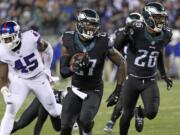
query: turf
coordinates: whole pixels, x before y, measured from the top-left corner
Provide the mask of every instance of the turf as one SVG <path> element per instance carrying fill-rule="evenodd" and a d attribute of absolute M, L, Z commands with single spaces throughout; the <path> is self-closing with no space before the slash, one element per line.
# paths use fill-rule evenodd
<path fill-rule="evenodd" d="M 174 80 L 174 86 L 171 91 L 167 91 L 165 83 L 161 81 L 159 81 L 159 85 L 161 97 L 161 102 L 159 111 L 158 115 L 155 119 L 150 121 L 150 120 L 145 119 L 145 125 L 142 133 L 137 133 L 135 130 L 134 123 L 134 119 L 132 119 L 129 135 L 180 135 L 180 97 L 179 99 L 180 93 L 180 81 L 176 80 L 175 82 Z M 112 111 L 112 108 L 106 108 L 106 103 L 105 101 L 108 96 L 114 88 L 114 84 L 110 83 L 105 83 L 105 87 L 104 94 L 100 109 L 96 117 L 95 121 L 95 125 L 93 131 L 93 135 L 106 135 L 108 134 L 104 133 L 103 129 L 106 123 L 109 119 Z M 43 128 L 42 133 L 41 135 L 59 135 L 60 133 L 55 132 L 52 127 L 50 122 L 49 119 L 48 119 Z M 27 127 L 15 133 L 14 135 L 32 135 L 33 133 L 34 122 Z M 4 105 L 5 105 L 2 99 L 2 97 L 0 94 L 0 119 L 1 119 L 4 112 Z M 32 100 L 33 96 L 31 95 L 26 101 L 25 103 L 19 112 L 17 116 L 19 116 L 21 113 L 29 103 Z M 118 120 L 113 130 L 112 135 L 118 135 L 119 127 L 118 129 L 119 121 L 120 120 Z M 63 82 L 59 84 L 54 87 L 58 87 L 63 88 L 66 84 L 67 86 L 67 82 Z M 78 135 L 77 131 L 73 131 L 75 135 Z M 142 104 L 140 100 L 138 104 Z"/>

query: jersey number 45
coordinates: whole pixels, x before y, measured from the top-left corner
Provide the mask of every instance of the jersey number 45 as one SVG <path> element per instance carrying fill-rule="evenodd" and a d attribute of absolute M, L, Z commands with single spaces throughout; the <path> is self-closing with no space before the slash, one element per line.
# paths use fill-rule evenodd
<path fill-rule="evenodd" d="M 33 53 L 27 56 L 22 59 L 16 60 L 15 63 L 15 69 L 17 70 L 21 70 L 22 73 L 26 73 L 30 71 L 32 71 L 38 67 L 38 61 L 35 59 L 34 58 L 35 54 Z"/>

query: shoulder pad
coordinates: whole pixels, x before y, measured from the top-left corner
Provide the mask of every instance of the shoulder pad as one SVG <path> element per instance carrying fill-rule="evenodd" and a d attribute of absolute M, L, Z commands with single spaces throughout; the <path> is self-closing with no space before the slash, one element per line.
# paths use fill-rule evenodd
<path fill-rule="evenodd" d="M 121 32 L 125 30 L 125 27 L 122 27 L 118 29 L 114 32 Z"/>
<path fill-rule="evenodd" d="M 75 31 L 67 31 L 63 34 L 70 34 L 74 35 Z"/>
<path fill-rule="evenodd" d="M 25 37 L 29 37 L 29 38 L 37 40 L 38 38 L 39 40 L 40 34 L 39 33 L 33 30 L 28 30 L 30 31 L 26 31 L 22 33 Z"/>
<path fill-rule="evenodd" d="M 36 37 L 38 37 L 40 34 L 37 32 L 33 30 L 30 30 L 31 33 Z"/>
<path fill-rule="evenodd" d="M 117 36 L 124 32 L 125 28 L 126 27 L 122 27 L 118 29 L 113 32 L 113 34 L 115 34 Z"/>
<path fill-rule="evenodd" d="M 104 32 L 101 32 L 97 34 L 97 37 L 107 37 L 108 35 L 108 34 Z"/>

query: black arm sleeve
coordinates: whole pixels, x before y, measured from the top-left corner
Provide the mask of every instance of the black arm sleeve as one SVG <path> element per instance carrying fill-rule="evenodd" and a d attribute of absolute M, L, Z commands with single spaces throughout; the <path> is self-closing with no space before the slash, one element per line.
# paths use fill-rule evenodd
<path fill-rule="evenodd" d="M 165 52 L 161 51 L 158 57 L 158 69 L 160 73 L 161 77 L 166 76 L 166 72 L 164 62 L 164 53 Z"/>
<path fill-rule="evenodd" d="M 72 75 L 73 73 L 69 68 L 69 62 L 71 58 L 70 56 L 62 56 L 60 62 L 60 73 L 63 78 L 66 78 Z"/>

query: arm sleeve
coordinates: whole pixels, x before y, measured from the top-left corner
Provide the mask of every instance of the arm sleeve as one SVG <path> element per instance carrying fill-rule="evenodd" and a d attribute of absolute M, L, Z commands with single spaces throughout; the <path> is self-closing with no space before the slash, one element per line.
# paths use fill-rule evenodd
<path fill-rule="evenodd" d="M 43 55 L 44 65 L 46 69 L 50 69 L 53 57 L 53 50 L 52 46 L 48 43 L 48 45 L 44 52 L 43 51 Z"/>
<path fill-rule="evenodd" d="M 62 56 L 60 60 L 60 73 L 63 78 L 71 77 L 70 76 L 74 73 L 70 70 L 69 66 L 69 62 L 71 58 L 70 56 Z"/>
<path fill-rule="evenodd" d="M 166 72 L 164 62 L 164 51 L 165 50 L 161 51 L 158 57 L 158 69 L 160 73 L 161 77 L 166 76 Z"/>
<path fill-rule="evenodd" d="M 66 41 L 68 41 L 68 37 L 67 39 L 66 35 L 62 35 L 61 38 L 61 45 L 62 45 L 61 49 L 62 55 L 60 59 L 60 73 L 63 78 L 71 77 L 70 76 L 74 73 L 70 70 L 69 66 L 70 68 L 69 62 L 70 64 L 71 56 L 69 52 L 68 42 L 67 44 Z"/>

